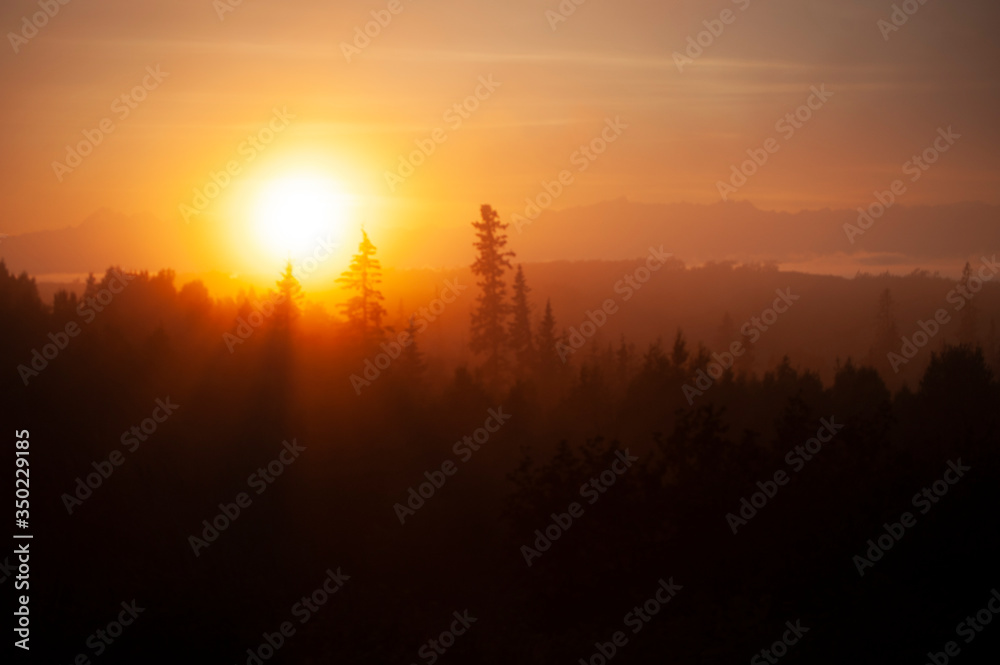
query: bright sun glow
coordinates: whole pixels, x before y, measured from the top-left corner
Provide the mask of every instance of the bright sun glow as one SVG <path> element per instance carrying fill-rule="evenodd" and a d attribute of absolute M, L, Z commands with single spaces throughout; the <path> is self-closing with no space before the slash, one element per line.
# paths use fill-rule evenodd
<path fill-rule="evenodd" d="M 254 223 L 259 241 L 269 253 L 279 258 L 301 258 L 311 254 L 321 241 L 331 237 L 339 240 L 349 219 L 351 199 L 340 190 L 335 181 L 324 176 L 312 174 L 296 174 L 278 178 L 267 183 L 260 192 L 253 208 Z"/>

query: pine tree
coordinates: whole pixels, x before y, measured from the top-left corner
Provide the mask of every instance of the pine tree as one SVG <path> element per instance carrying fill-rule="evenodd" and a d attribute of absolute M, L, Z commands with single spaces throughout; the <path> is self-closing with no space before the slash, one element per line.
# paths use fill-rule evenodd
<path fill-rule="evenodd" d="M 280 295 L 280 300 L 275 309 L 278 324 L 286 324 L 298 317 L 302 298 L 301 287 L 298 279 L 294 276 L 292 263 L 290 259 L 276 284 Z"/>
<path fill-rule="evenodd" d="M 513 316 L 509 332 L 511 348 L 515 355 L 519 369 L 523 374 L 534 365 L 534 343 L 532 337 L 530 317 L 531 309 L 528 300 L 528 294 L 532 290 L 527 285 L 520 263 L 515 274 L 513 301 Z"/>
<path fill-rule="evenodd" d="M 353 256 L 350 266 L 336 282 L 357 293 L 340 306 L 350 325 L 356 330 L 363 345 L 380 340 L 383 334 L 382 319 L 387 313 L 382 304 L 384 297 L 377 288 L 381 281 L 381 268 L 379 260 L 375 258 L 376 247 L 370 241 L 366 232 L 362 229 L 362 240 L 359 244 L 359 252 Z"/>
<path fill-rule="evenodd" d="M 497 212 L 490 205 L 482 205 L 481 210 L 481 219 L 473 222 L 477 238 L 474 246 L 479 253 L 472 267 L 472 272 L 480 278 L 477 284 L 481 290 L 477 298 L 477 305 L 472 315 L 471 326 L 470 347 L 475 354 L 486 354 L 485 372 L 488 380 L 495 385 L 499 382 L 505 366 L 505 353 L 508 343 L 506 322 L 511 309 L 506 298 L 505 270 L 512 267 L 510 260 L 515 254 L 506 249 L 507 236 L 504 232 L 508 225 L 502 222 Z"/>
<path fill-rule="evenodd" d="M 551 373 L 557 368 L 560 361 L 557 349 L 558 338 L 556 334 L 556 323 L 552 312 L 551 301 L 547 299 L 544 315 L 540 323 L 536 338 L 536 345 L 538 361 L 537 367 L 541 374 L 546 375 Z"/>

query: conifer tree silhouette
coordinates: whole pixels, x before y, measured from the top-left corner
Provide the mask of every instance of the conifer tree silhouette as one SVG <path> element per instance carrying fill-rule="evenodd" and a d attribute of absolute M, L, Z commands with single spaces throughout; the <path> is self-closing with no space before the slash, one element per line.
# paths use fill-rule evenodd
<path fill-rule="evenodd" d="M 276 307 L 276 317 L 279 325 L 286 325 L 298 317 L 303 296 L 299 280 L 295 277 L 292 262 L 288 260 L 280 278 L 276 283 L 280 296 L 280 300 Z"/>
<path fill-rule="evenodd" d="M 376 248 L 370 240 L 366 231 L 362 228 L 362 239 L 359 244 L 358 253 L 353 256 L 350 266 L 335 282 L 357 293 L 340 307 L 365 347 L 381 339 L 383 335 L 382 319 L 387 313 L 382 304 L 384 297 L 378 289 L 382 275 L 380 261 L 375 258 Z"/>
<path fill-rule="evenodd" d="M 513 317 L 509 329 L 510 346 L 515 356 L 519 372 L 524 374 L 534 366 L 535 350 L 530 321 L 531 309 L 528 299 L 528 295 L 531 290 L 528 286 L 524 276 L 522 267 L 519 263 L 515 277 L 513 299 Z"/>
<path fill-rule="evenodd" d="M 480 210 L 481 219 L 472 223 L 476 231 L 475 247 L 478 254 L 471 271 L 480 279 L 477 283 L 481 290 L 477 298 L 477 305 L 472 314 L 470 348 L 476 354 L 486 354 L 485 371 L 487 380 L 494 385 L 499 383 L 506 366 L 505 352 L 508 346 L 507 319 L 511 309 L 507 301 L 506 284 L 504 280 L 505 270 L 512 267 L 510 260 L 515 254 L 506 248 L 507 238 L 505 231 L 508 225 L 502 222 L 497 212 L 490 205 L 483 205 Z"/>
<path fill-rule="evenodd" d="M 538 357 L 538 371 L 544 375 L 550 374 L 558 367 L 560 360 L 557 349 L 558 337 L 556 333 L 556 324 L 551 305 L 551 301 L 547 300 L 543 317 L 540 323 L 536 338 L 536 345 Z"/>

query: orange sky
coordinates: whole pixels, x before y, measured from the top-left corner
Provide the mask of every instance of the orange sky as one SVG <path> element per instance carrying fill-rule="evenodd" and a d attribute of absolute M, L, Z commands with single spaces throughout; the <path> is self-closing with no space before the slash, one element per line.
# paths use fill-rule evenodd
<path fill-rule="evenodd" d="M 0 57 L 1 232 L 12 234 L 76 224 L 102 207 L 183 222 L 179 207 L 210 182 L 210 174 L 236 160 L 240 173 L 193 223 L 218 238 L 241 235 L 251 193 L 264 181 L 304 167 L 330 171 L 358 201 L 353 222 L 364 222 L 389 244 L 397 226 L 423 233 L 468 224 L 482 203 L 491 202 L 507 220 L 567 168 L 575 177 L 551 206 L 555 209 L 623 197 L 646 202 L 718 202 L 717 182 L 776 132 L 775 122 L 807 101 L 811 86 L 824 84 L 834 94 L 733 197 L 769 209 L 852 207 L 870 202 L 874 189 L 888 187 L 906 160 L 932 143 L 939 127 L 952 126 L 964 138 L 907 193 L 906 204 L 978 201 L 999 204 L 997 154 L 998 54 L 996 3 L 932 0 L 885 40 L 876 22 L 890 17 L 892 2 L 868 0 L 686 0 L 659 2 L 589 0 L 553 29 L 545 10 L 558 10 L 558 0 L 476 2 L 400 0 L 401 11 L 349 63 L 341 48 L 388 0 L 346 3 L 246 0 L 222 16 L 210 0 L 128 2 L 71 0 L 26 42 L 10 35 L 23 30 L 23 18 L 39 10 L 35 1 L 10 0 L 0 8 L 0 24 L 8 34 Z M 736 18 L 680 73 L 672 56 L 726 9 Z M 413 174 L 391 189 L 384 176 L 439 127 L 446 138 Z M 582 173 L 573 164 L 574 153 L 617 117 L 629 127 Z M 52 163 L 66 161 L 66 148 L 102 125 L 114 127 L 77 167 L 56 176 Z M 260 150 L 243 143 L 270 123 L 277 108 L 295 117 Z M 478 108 L 461 118 L 448 110 L 479 88 Z M 142 102 L 114 101 L 145 82 Z M 147 73 L 157 68 L 167 74 L 159 83 Z M 483 79 L 500 84 L 484 96 Z"/>

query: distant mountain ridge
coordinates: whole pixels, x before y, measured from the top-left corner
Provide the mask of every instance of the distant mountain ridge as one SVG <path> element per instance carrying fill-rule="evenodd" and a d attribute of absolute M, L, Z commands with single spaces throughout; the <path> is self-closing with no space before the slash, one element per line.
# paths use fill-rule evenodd
<path fill-rule="evenodd" d="M 200 269 L 184 231 L 175 224 L 166 222 L 152 215 L 126 215 L 104 208 L 74 226 L 7 236 L 0 245 L 0 256 L 11 270 L 17 272 L 25 271 L 33 275 L 102 272 L 110 265 L 119 265 L 128 270 L 156 270 L 167 267 L 180 271 Z"/>
<path fill-rule="evenodd" d="M 591 205 L 544 211 L 532 222 L 508 229 L 510 245 L 521 262 L 631 259 L 645 254 L 654 245 L 691 265 L 709 261 L 774 262 L 813 272 L 825 272 L 822 262 L 832 260 L 877 272 L 889 267 L 959 265 L 967 259 L 1000 250 L 1000 207 L 976 202 L 914 207 L 894 206 L 861 233 L 846 233 L 845 226 L 859 224 L 857 210 L 806 210 L 793 213 L 762 210 L 747 202 L 704 204 L 656 204 L 632 202 L 623 198 Z M 168 222 L 151 215 L 125 215 L 104 208 L 75 226 L 0 238 L 0 256 L 14 272 L 44 275 L 101 272 L 112 264 L 133 270 L 157 270 L 168 267 L 178 272 L 202 272 L 218 269 L 195 228 Z M 434 231 L 397 229 L 378 241 L 384 264 L 401 268 L 462 266 L 471 261 L 472 228 L 454 227 Z M 515 214 L 501 209 L 503 219 L 510 222 Z"/>
<path fill-rule="evenodd" d="M 914 207 L 894 206 L 851 241 L 844 226 L 858 224 L 858 210 L 807 210 L 794 213 L 765 211 L 745 202 L 708 204 L 644 204 L 620 199 L 590 206 L 545 212 L 519 232 L 512 226 L 510 233 L 520 259 L 528 261 L 591 258 L 595 247 L 601 248 L 601 258 L 630 258 L 645 252 L 643 243 L 660 244 L 686 262 L 723 261 L 767 261 L 786 262 L 841 255 L 860 257 L 878 265 L 879 258 L 916 262 L 947 259 L 962 260 L 978 253 L 1000 249 L 1000 207 L 977 203 Z"/>

